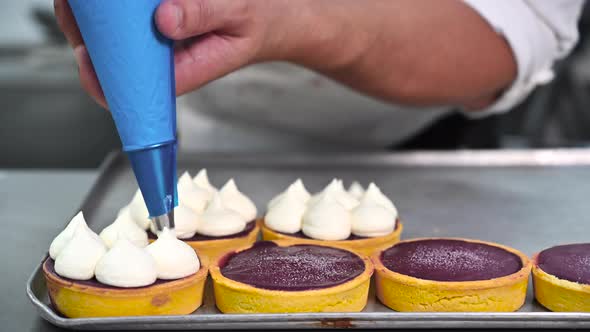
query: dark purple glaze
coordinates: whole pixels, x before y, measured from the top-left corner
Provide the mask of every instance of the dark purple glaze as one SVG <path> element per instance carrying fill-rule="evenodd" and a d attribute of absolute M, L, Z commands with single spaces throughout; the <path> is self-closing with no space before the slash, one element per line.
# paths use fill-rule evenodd
<path fill-rule="evenodd" d="M 311 245 L 295 245 L 287 247 L 281 247 L 272 242 L 264 241 L 255 243 L 253 247 L 244 251 L 228 255 L 220 265 L 222 275 L 230 279 L 259 288 L 272 290 L 299 291 L 326 288 L 338 285 L 351 280 L 363 273 L 365 269 L 365 263 L 360 257 L 350 252 L 340 249 Z"/>
<path fill-rule="evenodd" d="M 541 252 L 538 257 L 537 263 L 540 268 L 547 273 L 555 276 L 558 278 L 583 284 L 590 284 L 590 242 L 583 244 L 574 244 L 558 246 L 547 249 Z"/>
<path fill-rule="evenodd" d="M 306 239 L 311 239 L 311 238 L 307 236 L 301 231 L 299 231 L 299 232 L 291 234 L 290 234 L 279 232 L 278 233 L 293 237 L 301 238 Z M 368 239 L 368 237 L 357 236 L 353 234 L 352 234 L 345 240 L 341 240 L 344 241 L 357 240 Z M 399 221 L 396 223 L 394 231 L 396 231 L 398 229 L 399 225 Z"/>
<path fill-rule="evenodd" d="M 238 233 L 230 235 L 217 237 L 202 235 L 197 233 L 192 237 L 185 239 L 181 239 L 184 241 L 198 241 L 217 240 L 235 238 L 243 237 L 248 235 L 256 226 L 256 221 L 252 221 L 247 223 L 245 229 Z M 149 238 L 154 240 L 158 237 L 148 229 L 147 233 Z"/>
<path fill-rule="evenodd" d="M 399 243 L 381 253 L 382 264 L 391 271 L 421 279 L 439 281 L 471 281 L 486 280 L 506 276 L 517 272 L 523 267 L 521 259 L 516 255 L 503 249 L 489 245 L 458 240 L 440 239 L 430 239 L 418 241 Z"/>
<path fill-rule="evenodd" d="M 107 289 L 138 289 L 150 287 L 156 285 L 157 285 L 172 281 L 168 280 L 157 279 L 154 283 L 147 286 L 139 287 L 119 287 L 108 285 L 101 283 L 95 278 L 88 280 L 76 280 L 68 278 L 61 276 L 55 271 L 54 264 L 54 260 L 48 257 L 45 261 L 44 264 L 48 273 L 58 277 L 63 280 L 80 285 L 90 286 L 93 287 Z M 179 278 L 175 280 L 180 280 Z"/>

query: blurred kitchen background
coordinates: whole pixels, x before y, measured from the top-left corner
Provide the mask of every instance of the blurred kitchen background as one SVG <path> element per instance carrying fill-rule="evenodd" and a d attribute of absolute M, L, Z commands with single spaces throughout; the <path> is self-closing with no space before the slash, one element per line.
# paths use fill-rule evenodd
<path fill-rule="evenodd" d="M 73 55 L 55 24 L 51 0 L 0 0 L 0 168 L 95 168 L 108 152 L 119 147 L 119 141 L 109 114 L 96 105 L 79 87 Z M 537 90 L 526 102 L 511 113 L 482 120 L 467 140 L 465 146 L 478 146 L 468 141 L 477 141 L 479 132 L 492 132 L 500 148 L 580 147 L 590 145 L 590 40 L 590 12 L 586 10 L 580 25 L 581 40 L 573 55 L 559 65 L 554 82 Z M 179 123 L 182 140 L 191 140 L 180 147 L 194 151 L 220 150 L 225 152 L 252 150 L 300 149 L 303 145 L 322 149 L 330 149 L 332 145 L 309 141 L 284 132 L 281 144 L 248 127 L 248 123 L 236 123 L 210 113 L 195 112 L 198 103 L 187 103 L 182 97 L 179 101 Z M 183 126 L 192 126 L 190 138 L 182 137 Z"/>

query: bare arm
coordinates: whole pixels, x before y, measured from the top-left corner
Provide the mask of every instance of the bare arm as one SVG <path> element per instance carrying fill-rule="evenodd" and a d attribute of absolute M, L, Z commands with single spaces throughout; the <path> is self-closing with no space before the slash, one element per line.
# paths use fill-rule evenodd
<path fill-rule="evenodd" d="M 308 67 L 367 94 L 393 102 L 414 105 L 457 105 L 475 109 L 490 104 L 516 77 L 516 62 L 509 46 L 476 12 L 459 0 L 258 0 L 165 0 L 156 13 L 156 23 L 163 34 L 178 41 L 176 56 L 177 94 L 183 94 L 249 64 L 266 61 L 288 61 Z M 65 0 L 56 0 L 56 13 L 62 28 L 75 49 L 83 85 L 99 102 L 105 103 L 100 89 L 68 6 Z"/>

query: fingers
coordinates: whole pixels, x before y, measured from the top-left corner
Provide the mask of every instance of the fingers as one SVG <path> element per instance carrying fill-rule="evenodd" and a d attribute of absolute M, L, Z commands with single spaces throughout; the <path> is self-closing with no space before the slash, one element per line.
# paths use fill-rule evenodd
<path fill-rule="evenodd" d="M 232 72 L 247 64 L 251 58 L 251 49 L 248 44 L 241 39 L 218 35 L 211 33 L 192 40 L 189 44 L 179 45 L 175 53 L 176 91 L 178 96 L 198 88 L 209 82 Z"/>
<path fill-rule="evenodd" d="M 68 0 L 54 0 L 54 10 L 57 21 L 60 28 L 65 35 L 72 48 L 75 48 L 80 45 L 83 44 L 83 40 L 74 17 L 71 9 L 67 1 Z"/>
<path fill-rule="evenodd" d="M 248 15 L 250 6 L 250 1 L 240 0 L 165 0 L 159 7 L 155 16 L 156 23 L 161 33 L 170 38 L 176 40 L 184 39 L 221 29 L 227 30 L 238 25 L 248 19 Z"/>
<path fill-rule="evenodd" d="M 100 85 L 87 50 L 84 45 L 78 45 L 74 50 L 74 55 L 75 55 L 79 70 L 79 76 L 80 82 L 84 90 L 100 105 L 106 109 L 108 108 L 102 89 Z"/>

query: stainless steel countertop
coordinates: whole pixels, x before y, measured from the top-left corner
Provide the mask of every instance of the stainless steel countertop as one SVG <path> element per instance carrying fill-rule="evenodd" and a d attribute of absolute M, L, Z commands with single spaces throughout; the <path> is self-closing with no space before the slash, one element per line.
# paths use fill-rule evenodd
<path fill-rule="evenodd" d="M 63 227 L 64 223 L 79 206 L 85 194 L 89 189 L 97 175 L 97 171 L 52 171 L 36 170 L 32 171 L 0 170 L 0 221 L 4 227 L 0 235 L 0 262 L 3 274 L 0 280 L 0 331 L 62 331 L 41 319 L 25 294 L 26 281 L 32 270 L 46 251 L 52 239 Z"/>

